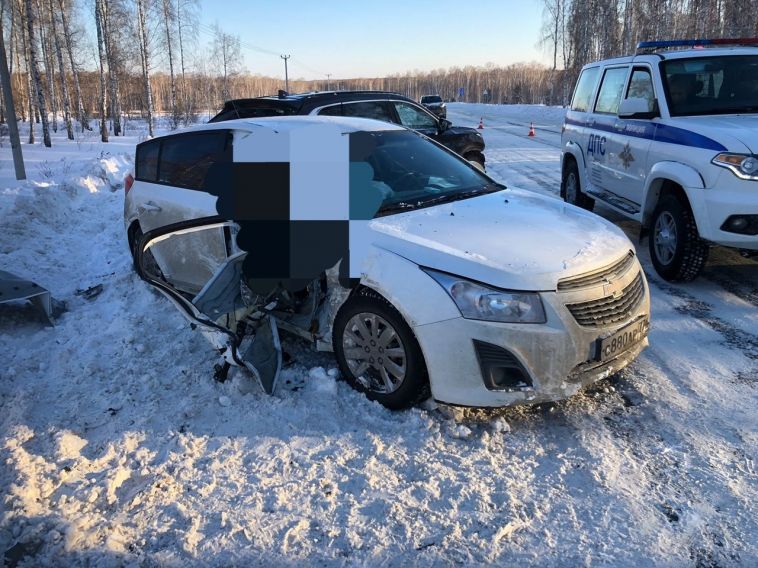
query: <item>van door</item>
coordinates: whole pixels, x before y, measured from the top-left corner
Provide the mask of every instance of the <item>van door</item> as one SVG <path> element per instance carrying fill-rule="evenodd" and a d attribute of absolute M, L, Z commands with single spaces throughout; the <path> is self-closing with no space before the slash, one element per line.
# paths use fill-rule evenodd
<path fill-rule="evenodd" d="M 586 150 L 592 184 L 603 192 L 619 195 L 624 182 L 624 169 L 619 170 L 620 160 L 619 156 L 625 144 L 625 139 L 617 114 L 629 73 L 629 65 L 606 67 L 603 75 L 593 113 L 588 122 L 588 136 Z M 618 207 L 620 204 L 606 195 L 600 196 Z"/>
<path fill-rule="evenodd" d="M 641 204 L 647 172 L 648 153 L 652 143 L 654 125 L 650 120 L 624 119 L 617 117 L 615 122 L 613 135 L 609 140 L 608 156 L 609 168 L 616 172 L 615 193 L 637 205 Z M 651 71 L 647 66 L 636 66 L 632 68 L 624 99 L 641 98 L 647 101 L 649 113 L 653 111 L 656 105 L 656 100 Z"/>
<path fill-rule="evenodd" d="M 137 149 L 136 182 L 132 189 L 138 209 L 138 219 L 143 233 L 183 221 L 216 215 L 216 197 L 202 190 L 208 168 L 215 162 L 232 162 L 232 132 L 228 130 L 209 130 L 200 132 L 181 133 L 140 144 Z M 198 233 L 190 232 L 174 238 L 170 247 L 165 243 L 157 243 L 150 250 L 160 268 L 177 289 L 191 293 L 197 293 L 212 274 L 214 267 L 229 256 L 223 227 Z M 155 162 L 154 168 L 150 161 L 153 157 Z M 196 262 L 189 261 L 194 257 Z"/>

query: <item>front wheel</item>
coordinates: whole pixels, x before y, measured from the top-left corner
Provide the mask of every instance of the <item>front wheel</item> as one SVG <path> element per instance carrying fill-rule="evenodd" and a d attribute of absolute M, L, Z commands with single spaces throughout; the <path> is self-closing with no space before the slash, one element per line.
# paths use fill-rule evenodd
<path fill-rule="evenodd" d="M 578 169 L 575 162 L 571 159 L 565 168 L 562 186 L 562 196 L 566 202 L 590 211 L 594 208 L 595 201 L 581 191 L 581 187 Z"/>
<path fill-rule="evenodd" d="M 649 240 L 649 249 L 652 262 L 657 273 L 666 280 L 686 282 L 694 280 L 701 272 L 708 258 L 709 245 L 701 239 L 690 207 L 675 195 L 666 195 L 659 201 L 653 215 Z"/>
<path fill-rule="evenodd" d="M 333 347 L 342 375 L 353 388 L 393 410 L 408 408 L 422 401 L 430 396 L 428 376 L 422 352 L 411 329 L 394 307 L 377 294 L 367 291 L 349 300 L 342 308 L 335 319 L 333 330 Z"/>

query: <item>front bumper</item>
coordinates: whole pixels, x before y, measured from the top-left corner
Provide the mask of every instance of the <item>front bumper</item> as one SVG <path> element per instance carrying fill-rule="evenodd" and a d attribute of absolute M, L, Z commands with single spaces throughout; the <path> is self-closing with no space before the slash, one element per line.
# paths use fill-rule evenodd
<path fill-rule="evenodd" d="M 758 235 L 749 235 L 726 231 L 722 229 L 725 221 L 732 215 L 758 215 L 758 181 L 742 180 L 733 175 L 730 171 L 724 170 L 719 175 L 714 186 L 708 189 L 696 188 L 686 188 L 700 236 L 709 241 L 724 246 L 753 250 L 758 250 Z"/>
<path fill-rule="evenodd" d="M 566 307 L 568 297 L 565 293 L 549 292 L 541 294 L 547 317 L 546 324 L 506 324 L 465 319 L 461 317 L 436 323 L 413 327 L 414 331 L 423 351 L 428 369 L 433 397 L 439 401 L 452 404 L 477 407 L 495 407 L 546 402 L 565 399 L 579 391 L 582 387 L 607 377 L 628 365 L 648 344 L 647 337 L 609 361 L 595 362 L 597 339 L 606 337 L 639 318 L 649 318 L 650 311 L 649 290 L 643 274 L 644 296 L 636 309 L 624 320 L 607 327 L 595 328 L 580 326 Z M 474 341 L 501 347 L 510 352 L 528 374 L 531 384 L 517 389 L 494 390 L 487 388 Z"/>

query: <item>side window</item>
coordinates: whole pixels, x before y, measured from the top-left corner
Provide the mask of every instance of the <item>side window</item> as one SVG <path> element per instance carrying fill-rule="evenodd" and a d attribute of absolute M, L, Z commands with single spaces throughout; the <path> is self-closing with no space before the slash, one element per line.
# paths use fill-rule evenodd
<path fill-rule="evenodd" d="M 635 68 L 632 73 L 628 89 L 626 94 L 626 98 L 642 98 L 646 100 L 648 104 L 648 111 L 652 111 L 654 107 L 655 97 L 651 73 L 647 68 Z"/>
<path fill-rule="evenodd" d="M 595 112 L 607 114 L 616 114 L 622 95 L 628 70 L 628 67 L 621 67 L 617 68 L 612 68 L 605 71 L 595 107 Z"/>
<path fill-rule="evenodd" d="M 394 104 L 400 120 L 400 122 L 403 126 L 414 129 L 423 128 L 437 128 L 437 120 L 429 114 L 405 102 L 395 102 Z"/>
<path fill-rule="evenodd" d="M 175 186 L 193 189 L 202 189 L 206 174 L 211 164 L 218 162 L 228 162 L 232 160 L 231 132 L 227 131 L 213 131 L 208 132 L 176 135 L 162 139 L 162 149 L 158 177 L 160 182 Z"/>
<path fill-rule="evenodd" d="M 583 112 L 587 112 L 590 108 L 592 95 L 593 95 L 599 70 L 598 66 L 584 70 L 581 74 L 576 86 L 571 105 L 571 110 Z"/>
<path fill-rule="evenodd" d="M 326 116 L 343 116 L 342 108 L 342 104 L 337 104 L 332 106 L 321 109 L 318 114 Z"/>
<path fill-rule="evenodd" d="M 145 142 L 138 145 L 136 150 L 135 173 L 135 179 L 150 182 L 155 182 L 158 178 L 158 162 L 161 140 L 159 139 Z"/>
<path fill-rule="evenodd" d="M 343 103 L 342 108 L 342 115 L 350 117 L 357 117 L 373 119 L 382 121 L 391 122 L 392 118 L 385 103 L 381 101 L 372 101 L 368 102 Z"/>

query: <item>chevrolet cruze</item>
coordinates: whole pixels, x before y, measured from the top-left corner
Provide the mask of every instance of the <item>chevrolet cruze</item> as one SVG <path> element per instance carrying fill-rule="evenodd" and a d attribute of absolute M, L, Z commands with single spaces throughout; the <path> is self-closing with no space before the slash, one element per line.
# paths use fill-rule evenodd
<path fill-rule="evenodd" d="M 125 183 L 125 225 L 138 273 L 167 297 L 213 343 L 226 366 L 245 367 L 259 379 L 264 390 L 273 392 L 281 363 L 280 329 L 308 339 L 318 350 L 333 351 L 344 379 L 353 387 L 390 408 L 405 408 L 429 397 L 445 403 L 489 407 L 563 399 L 628 365 L 646 347 L 650 305 L 647 282 L 629 239 L 616 226 L 587 211 L 551 198 L 503 186 L 463 159 L 417 132 L 383 122 L 357 118 L 300 116 L 234 120 L 204 125 L 144 142 L 137 146 L 134 176 Z M 236 208 L 220 204 L 227 189 L 207 182 L 219 164 L 238 166 Z M 283 266 L 301 277 L 294 286 L 267 264 Z M 239 205 L 249 196 L 264 196 L 253 208 Z M 274 219 L 257 220 L 278 208 L 284 212 Z M 293 229 L 281 231 L 282 223 L 291 223 Z"/>

